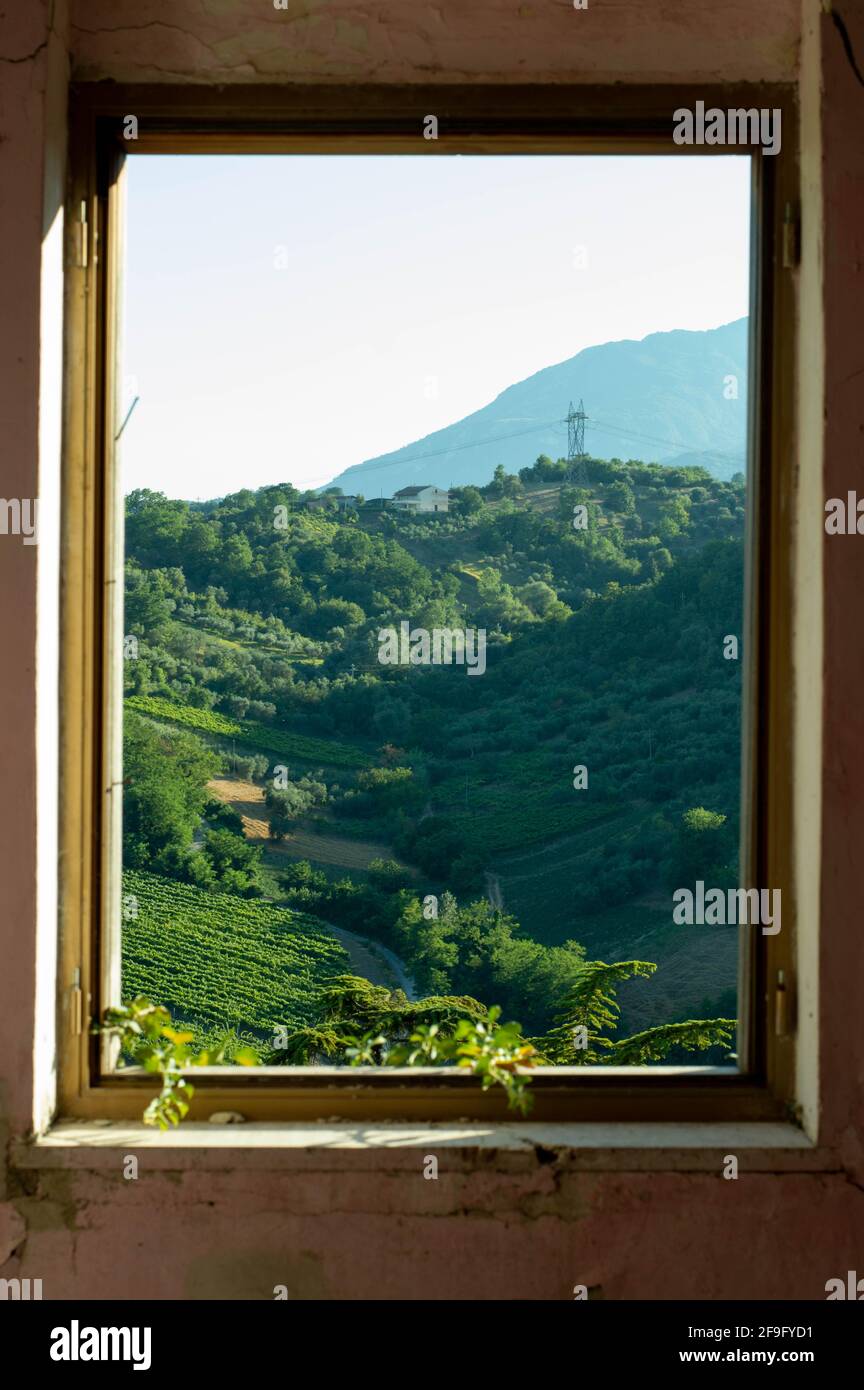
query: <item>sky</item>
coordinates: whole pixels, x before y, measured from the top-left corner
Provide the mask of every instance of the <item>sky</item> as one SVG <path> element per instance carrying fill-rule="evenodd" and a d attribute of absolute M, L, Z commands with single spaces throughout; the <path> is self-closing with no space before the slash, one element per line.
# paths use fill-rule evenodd
<path fill-rule="evenodd" d="M 322 485 L 351 465 L 415 441 L 487 404 L 509 386 L 592 345 L 674 329 L 708 329 L 748 313 L 750 162 L 747 156 L 334 156 L 131 156 L 127 159 L 121 421 L 136 394 L 140 399 L 120 438 L 124 491 L 145 487 L 186 499 L 208 498 L 280 481 L 305 489 Z"/>

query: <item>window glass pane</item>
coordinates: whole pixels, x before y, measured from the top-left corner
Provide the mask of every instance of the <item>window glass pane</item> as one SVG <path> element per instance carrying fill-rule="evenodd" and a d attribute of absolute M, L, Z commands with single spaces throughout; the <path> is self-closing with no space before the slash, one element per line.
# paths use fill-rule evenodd
<path fill-rule="evenodd" d="M 123 991 L 163 1003 L 204 1042 L 231 1033 L 268 1062 L 341 1063 L 352 1034 L 403 1038 L 416 1023 L 476 1018 L 497 1004 L 551 1063 L 735 1064 L 738 882 L 751 168 L 748 157 L 431 156 L 130 156 L 128 160 L 121 465 L 125 501 Z M 634 1034 L 706 1018 L 710 1025 L 623 1046 Z"/>

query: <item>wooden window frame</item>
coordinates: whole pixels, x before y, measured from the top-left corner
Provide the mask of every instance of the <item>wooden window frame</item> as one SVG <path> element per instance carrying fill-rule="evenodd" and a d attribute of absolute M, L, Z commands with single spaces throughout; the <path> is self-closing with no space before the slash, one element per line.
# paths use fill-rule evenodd
<path fill-rule="evenodd" d="M 792 576 L 788 540 L 794 478 L 795 293 L 784 212 L 798 207 L 797 115 L 794 88 L 759 85 L 675 87 L 389 86 L 126 87 L 102 83 L 73 85 L 70 96 L 70 162 L 66 219 L 65 357 L 62 524 L 59 1100 L 60 1118 L 139 1119 L 155 1082 L 142 1072 L 111 1071 L 112 1055 L 88 1030 L 119 983 L 118 933 L 107 920 L 111 893 L 115 893 L 120 802 L 118 684 L 121 541 L 111 435 L 114 411 L 119 245 L 116 171 L 124 156 L 123 117 L 139 118 L 134 153 L 412 153 L 432 157 L 457 153 L 565 153 L 726 154 L 737 147 L 676 147 L 671 138 L 673 112 L 680 107 L 780 108 L 783 146 L 776 157 L 750 151 L 754 173 L 751 234 L 750 447 L 746 685 L 743 692 L 742 883 L 782 889 L 783 929 L 776 937 L 741 929 L 741 1070 L 702 1068 L 545 1068 L 534 1073 L 532 1121 L 729 1122 L 787 1119 L 795 1115 L 794 965 L 796 932 L 792 850 Z M 473 1078 L 456 1070 L 298 1068 L 214 1069 L 197 1073 L 192 1119 L 231 1109 L 254 1121 L 319 1119 L 433 1121 L 515 1121 L 500 1093 L 482 1093 Z M 784 1031 L 773 996 L 782 971 L 789 1005 Z M 439 140 L 423 140 L 425 114 L 438 116 Z"/>

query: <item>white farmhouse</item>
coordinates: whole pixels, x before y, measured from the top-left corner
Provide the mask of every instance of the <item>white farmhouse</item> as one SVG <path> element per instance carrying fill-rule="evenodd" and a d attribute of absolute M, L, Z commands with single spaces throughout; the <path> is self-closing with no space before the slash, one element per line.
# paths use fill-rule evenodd
<path fill-rule="evenodd" d="M 416 485 L 402 488 L 393 495 L 392 505 L 399 510 L 411 513 L 447 513 L 449 505 L 449 491 L 440 489 L 431 485 Z"/>

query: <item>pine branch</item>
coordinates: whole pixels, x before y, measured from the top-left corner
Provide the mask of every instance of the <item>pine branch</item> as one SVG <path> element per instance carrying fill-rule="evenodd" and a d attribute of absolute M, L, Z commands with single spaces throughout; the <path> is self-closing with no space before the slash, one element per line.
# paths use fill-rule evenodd
<path fill-rule="evenodd" d="M 690 1050 L 705 1050 L 714 1046 L 726 1046 L 730 1043 L 737 1025 L 737 1019 L 711 1019 L 707 1020 L 694 1020 L 664 1025 L 648 1029 L 613 1044 L 608 1060 L 611 1065 L 641 1065 L 653 1061 L 662 1061 L 674 1047 L 678 1046 Z"/>

